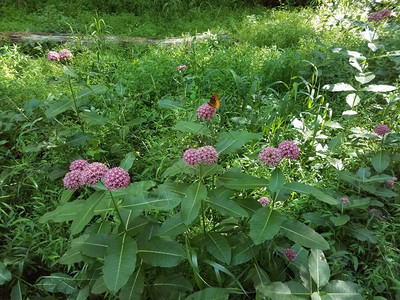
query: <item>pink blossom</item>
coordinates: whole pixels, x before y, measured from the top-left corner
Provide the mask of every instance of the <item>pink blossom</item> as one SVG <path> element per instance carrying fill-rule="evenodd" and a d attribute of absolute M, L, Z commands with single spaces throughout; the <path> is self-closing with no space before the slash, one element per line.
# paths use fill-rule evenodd
<path fill-rule="evenodd" d="M 278 164 L 279 164 L 282 159 L 282 154 L 280 150 L 272 147 L 267 147 L 263 149 L 260 151 L 258 158 L 263 166 L 274 166 Z"/>
<path fill-rule="evenodd" d="M 201 119 L 210 120 L 214 115 L 216 111 L 216 109 L 208 104 L 204 104 L 200 106 L 197 111 L 198 115 L 199 118 Z"/>
<path fill-rule="evenodd" d="M 72 58 L 73 56 L 70 50 L 66 49 L 63 49 L 59 51 L 59 54 L 60 60 L 65 60 L 69 58 Z"/>
<path fill-rule="evenodd" d="M 348 198 L 342 198 L 340 199 L 343 205 L 345 205 L 349 203 L 349 202 Z"/>
<path fill-rule="evenodd" d="M 218 154 L 215 148 L 211 146 L 205 146 L 197 150 L 200 152 L 201 156 L 201 162 L 206 163 L 204 164 L 210 165 L 217 162 L 218 160 Z"/>
<path fill-rule="evenodd" d="M 128 172 L 123 169 L 119 167 L 114 167 L 106 172 L 104 176 L 104 184 L 108 190 L 117 190 L 121 188 L 125 188 L 129 186 L 130 182 L 130 176 Z"/>
<path fill-rule="evenodd" d="M 188 149 L 184 152 L 183 157 L 184 162 L 188 165 L 193 166 L 200 162 L 201 160 L 201 153 L 197 150 L 193 148 L 189 148 L 191 149 Z"/>
<path fill-rule="evenodd" d="M 284 253 L 287 258 L 287 259 L 292 260 L 294 260 L 297 256 L 296 252 L 294 252 L 296 251 L 290 248 L 288 248 L 284 250 Z"/>
<path fill-rule="evenodd" d="M 82 171 L 82 177 L 84 181 L 85 184 L 90 186 L 95 185 L 96 185 L 99 180 L 103 178 L 104 174 L 108 171 L 108 168 L 104 163 L 95 162 L 90 164 L 86 165 Z"/>
<path fill-rule="evenodd" d="M 285 157 L 291 159 L 298 159 L 300 151 L 297 145 L 292 141 L 283 141 L 283 142 L 279 144 L 278 148 L 281 152 L 283 157 Z"/>
<path fill-rule="evenodd" d="M 177 66 L 178 71 L 181 72 L 183 70 L 187 69 L 187 66 L 185 65 L 181 65 Z"/>
<path fill-rule="evenodd" d="M 380 124 L 376 126 L 375 131 L 376 134 L 382 136 L 390 132 L 390 130 L 387 125 L 382 124 Z"/>
<path fill-rule="evenodd" d="M 266 197 L 262 197 L 257 201 L 263 206 L 268 205 L 270 202 L 270 200 Z"/>
<path fill-rule="evenodd" d="M 371 208 L 369 211 L 370 214 L 374 214 L 378 212 L 378 210 L 374 208 Z"/>
<path fill-rule="evenodd" d="M 395 181 L 391 180 L 387 180 L 385 183 L 386 187 L 390 189 L 394 187 Z"/>
<path fill-rule="evenodd" d="M 377 23 L 381 21 L 382 19 L 390 17 L 392 12 L 391 11 L 387 9 L 384 9 L 377 12 L 371 13 L 369 17 L 368 16 L 368 21 L 372 22 L 373 21 L 377 22 Z"/>
<path fill-rule="evenodd" d="M 47 55 L 47 60 L 52 61 L 50 60 L 54 60 L 59 61 L 60 60 L 60 56 L 59 53 L 58 53 L 55 51 L 49 51 Z"/>
<path fill-rule="evenodd" d="M 84 183 L 81 175 L 81 171 L 75 170 L 68 172 L 63 179 L 64 186 L 68 189 L 71 190 L 75 190 L 83 186 Z"/>
<path fill-rule="evenodd" d="M 89 164 L 86 160 L 80 159 L 72 162 L 69 167 L 70 171 L 72 171 L 76 170 L 81 171 Z"/>

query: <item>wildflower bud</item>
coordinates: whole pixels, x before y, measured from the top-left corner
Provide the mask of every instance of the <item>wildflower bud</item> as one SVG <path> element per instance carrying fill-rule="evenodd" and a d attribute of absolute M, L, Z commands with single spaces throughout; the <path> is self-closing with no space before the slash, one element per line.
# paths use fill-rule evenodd
<path fill-rule="evenodd" d="M 185 65 L 181 65 L 177 66 L 178 71 L 181 72 L 183 70 L 187 69 L 187 66 Z"/>
<path fill-rule="evenodd" d="M 70 50 L 66 49 L 63 49 L 59 51 L 59 54 L 60 60 L 66 60 L 73 57 L 73 56 Z"/>
<path fill-rule="evenodd" d="M 210 120 L 214 115 L 216 111 L 217 110 L 213 107 L 207 104 L 204 104 L 200 106 L 197 111 L 198 115 L 199 118 L 201 119 Z"/>
<path fill-rule="evenodd" d="M 373 208 L 372 207 L 369 211 L 370 214 L 374 214 L 378 212 L 377 209 Z"/>
<path fill-rule="evenodd" d="M 382 19 L 390 17 L 392 12 L 391 11 L 387 9 L 383 9 L 383 10 L 376 12 L 372 13 L 368 18 L 368 21 L 372 22 L 373 21 L 377 22 L 377 23 L 381 21 Z"/>
<path fill-rule="evenodd" d="M 74 170 L 72 171 L 67 173 L 63 179 L 64 186 L 68 189 L 71 190 L 75 190 L 83 186 L 84 183 L 82 179 L 81 172 L 82 171 Z"/>
<path fill-rule="evenodd" d="M 287 259 L 292 260 L 294 260 L 297 256 L 296 252 L 294 252 L 296 251 L 290 248 L 288 248 L 284 250 L 284 253 L 287 258 Z"/>
<path fill-rule="evenodd" d="M 71 172 L 72 171 L 76 170 L 81 171 L 89 164 L 86 160 L 80 159 L 78 160 L 76 160 L 71 163 L 69 168 Z"/>
<path fill-rule="evenodd" d="M 95 163 L 88 164 L 82 171 L 82 175 L 84 183 L 89 186 L 96 185 L 99 180 L 103 178 L 104 174 L 108 171 L 108 167 L 105 164 L 97 162 L 93 162 Z"/>
<path fill-rule="evenodd" d="M 217 162 L 218 160 L 218 154 L 215 148 L 211 146 L 204 146 L 198 150 L 201 156 L 201 162 L 203 162 L 205 164 L 210 165 Z"/>
<path fill-rule="evenodd" d="M 55 51 L 49 51 L 47 55 L 47 60 L 51 61 L 54 60 L 58 61 L 60 60 L 60 56 L 59 53 L 58 53 Z"/>
<path fill-rule="evenodd" d="M 188 165 L 193 166 L 200 162 L 201 158 L 201 153 L 197 150 L 193 148 L 190 148 L 184 152 L 183 157 L 184 162 Z"/>
<path fill-rule="evenodd" d="M 278 147 L 278 148 L 281 152 L 283 157 L 291 159 L 298 159 L 300 151 L 297 145 L 292 141 L 285 141 L 281 143 L 280 143 Z"/>
<path fill-rule="evenodd" d="M 278 164 L 279 164 L 282 159 L 282 154 L 280 150 L 272 147 L 267 147 L 260 151 L 258 158 L 263 166 L 274 166 Z"/>
<path fill-rule="evenodd" d="M 262 197 L 257 201 L 263 206 L 268 205 L 270 202 L 270 200 L 266 197 Z"/>
<path fill-rule="evenodd" d="M 376 134 L 382 136 L 390 132 L 390 130 L 387 125 L 382 124 L 380 124 L 376 126 L 375 131 Z"/>
<path fill-rule="evenodd" d="M 349 203 L 349 202 L 348 198 L 342 198 L 340 199 L 343 205 L 345 205 Z"/>
<path fill-rule="evenodd" d="M 123 169 L 119 167 L 114 167 L 106 172 L 104 175 L 104 184 L 108 190 L 117 190 L 121 188 L 125 188 L 129 186 L 130 182 L 130 176 L 128 172 Z"/>
<path fill-rule="evenodd" d="M 394 183 L 396 183 L 392 180 L 387 180 L 385 183 L 386 187 L 390 189 L 394 187 Z"/>

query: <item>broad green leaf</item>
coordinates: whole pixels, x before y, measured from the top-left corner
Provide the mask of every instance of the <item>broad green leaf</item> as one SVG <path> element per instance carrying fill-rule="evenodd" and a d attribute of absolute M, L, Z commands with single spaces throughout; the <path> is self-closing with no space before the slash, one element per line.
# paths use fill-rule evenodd
<path fill-rule="evenodd" d="M 346 96 L 346 103 L 352 108 L 356 106 L 360 103 L 360 98 L 356 95 L 358 94 L 352 93 Z"/>
<path fill-rule="evenodd" d="M 210 208 L 212 208 L 216 210 L 220 213 L 225 216 L 230 216 L 238 218 L 243 217 L 248 218 L 248 214 L 246 210 L 244 210 L 241 206 L 234 202 L 234 201 L 222 198 L 211 198 L 210 196 L 210 199 L 205 201 L 212 207 Z"/>
<path fill-rule="evenodd" d="M 327 283 L 328 283 L 330 276 L 330 271 L 328 263 L 326 261 L 324 254 L 321 250 L 315 249 L 311 249 L 311 253 L 308 261 L 309 271 L 314 281 L 317 285 L 317 289 L 318 291 L 320 287 L 322 287 Z"/>
<path fill-rule="evenodd" d="M 215 258 L 224 263 L 229 265 L 231 260 L 231 248 L 228 241 L 224 235 L 217 233 L 213 232 L 215 233 L 209 233 L 207 236 L 205 243 L 207 249 L 209 253 L 215 257 Z"/>
<path fill-rule="evenodd" d="M 317 189 L 311 194 L 315 197 L 315 198 L 319 200 L 329 204 L 332 205 L 336 205 L 338 203 L 336 199 L 329 195 Z"/>
<path fill-rule="evenodd" d="M 358 285 L 352 282 L 337 280 L 333 280 L 328 283 L 324 286 L 323 291 L 327 293 L 321 296 L 323 300 L 361 300 L 365 298 L 361 294 L 363 289 Z"/>
<path fill-rule="evenodd" d="M 395 192 L 386 188 L 377 188 L 375 192 L 373 193 L 377 196 L 384 197 L 386 197 L 390 198 L 395 197 L 399 195 Z"/>
<path fill-rule="evenodd" d="M 310 297 L 310 293 L 304 287 L 296 285 L 291 288 L 288 283 L 274 282 L 260 288 L 256 291 L 266 297 L 270 298 L 274 300 L 290 300 L 305 299 L 302 297 Z"/>
<path fill-rule="evenodd" d="M 70 228 L 72 234 L 76 234 L 82 231 L 84 228 L 91 220 L 94 215 L 94 209 L 103 199 L 105 195 L 109 191 L 96 191 L 90 196 L 80 208 L 81 208 L 76 214 L 74 217 L 73 221 Z"/>
<path fill-rule="evenodd" d="M 121 236 L 116 238 L 107 249 L 104 259 L 103 272 L 103 278 L 106 286 L 112 293 L 116 293 L 119 289 L 125 285 L 135 269 L 136 261 L 136 255 L 138 251 L 136 242 L 131 238 L 125 234 Z"/>
<path fill-rule="evenodd" d="M 89 298 L 90 292 L 90 286 L 88 285 L 84 286 L 83 288 L 79 290 L 79 292 L 76 296 L 76 300 L 87 300 L 88 296 Z"/>
<path fill-rule="evenodd" d="M 229 132 L 223 132 L 219 134 L 217 139 L 218 141 L 215 146 L 219 154 L 231 153 L 234 152 L 240 148 L 245 144 L 250 141 L 256 139 L 262 139 L 262 133 L 251 133 L 244 131 L 231 131 Z"/>
<path fill-rule="evenodd" d="M 62 205 L 68 202 L 71 198 L 75 191 L 76 190 L 66 190 L 62 192 L 61 198 L 59 204 Z"/>
<path fill-rule="evenodd" d="M 205 289 L 204 289 L 192 294 L 185 298 L 185 300 L 203 300 L 207 299 L 218 300 L 226 300 L 230 297 L 229 296 L 228 290 L 222 288 L 210 287 Z"/>
<path fill-rule="evenodd" d="M 353 116 L 358 114 L 357 111 L 351 110 L 345 110 L 347 111 L 343 111 L 342 114 L 342 115 L 347 116 Z"/>
<path fill-rule="evenodd" d="M 335 226 L 342 226 L 347 223 L 350 219 L 350 216 L 348 215 L 341 215 L 339 216 L 335 216 L 337 217 L 331 216 L 330 219 Z"/>
<path fill-rule="evenodd" d="M 249 238 L 242 243 L 236 243 L 232 251 L 232 255 L 231 264 L 233 266 L 248 262 L 249 261 L 259 253 L 260 247 L 255 245 L 254 244 Z"/>
<path fill-rule="evenodd" d="M 183 106 L 181 102 L 178 102 L 171 99 L 162 99 L 158 101 L 158 105 L 163 108 L 172 109 L 182 109 L 182 105 Z"/>
<path fill-rule="evenodd" d="M 301 194 L 310 194 L 312 195 L 319 200 L 332 205 L 336 205 L 337 204 L 337 200 L 329 195 L 324 193 L 318 189 L 314 187 L 304 184 L 297 182 L 293 182 L 289 183 L 285 183 L 284 188 L 297 192 Z"/>
<path fill-rule="evenodd" d="M 102 276 L 98 278 L 93 285 L 92 290 L 91 288 L 91 293 L 97 295 L 103 294 L 103 293 L 107 292 L 107 288 L 104 282 L 104 280 L 103 276 Z"/>
<path fill-rule="evenodd" d="M 195 174 L 195 167 L 192 167 L 188 165 L 184 162 L 182 158 L 181 158 L 165 170 L 162 175 L 163 178 L 175 176 L 175 175 L 184 173 L 185 174 Z"/>
<path fill-rule="evenodd" d="M 329 250 L 329 245 L 323 237 L 311 228 L 297 221 L 287 220 L 281 224 L 281 230 L 284 235 L 292 241 L 305 247 L 316 249 L 325 250 Z"/>
<path fill-rule="evenodd" d="M 158 297 L 159 300 L 162 296 L 171 300 L 174 295 L 176 296 L 180 293 L 184 293 L 189 292 L 193 290 L 193 288 L 189 280 L 180 274 L 169 274 L 167 275 L 161 275 L 155 279 L 152 285 L 155 291 L 160 297 Z"/>
<path fill-rule="evenodd" d="M 272 192 L 278 192 L 283 186 L 285 182 L 284 174 L 283 173 L 279 168 L 275 168 L 271 175 L 269 183 L 269 190 Z"/>
<path fill-rule="evenodd" d="M 54 273 L 49 276 L 43 276 L 39 283 L 37 285 L 47 292 L 55 293 L 59 292 L 68 295 L 73 293 L 76 291 L 77 285 L 74 279 L 71 277 L 65 274 L 59 273 Z"/>
<path fill-rule="evenodd" d="M 119 299 L 122 300 L 135 300 L 140 299 L 144 289 L 144 277 L 142 273 L 140 270 L 136 270 L 130 277 L 127 283 L 121 290 L 119 294 Z"/>
<path fill-rule="evenodd" d="M 186 196 L 182 199 L 181 210 L 181 214 L 182 220 L 185 224 L 189 226 L 194 220 L 198 216 L 200 209 L 201 205 L 201 201 L 204 201 L 207 197 L 207 190 L 203 184 L 199 180 L 197 183 L 193 183 L 186 191 Z"/>
<path fill-rule="evenodd" d="M 187 230 L 187 226 L 183 223 L 180 213 L 177 213 L 172 216 L 168 217 L 161 226 L 156 232 L 155 235 L 160 236 L 176 236 L 180 234 L 181 234 Z"/>
<path fill-rule="evenodd" d="M 66 143 L 67 145 L 76 147 L 85 144 L 85 143 L 93 138 L 93 134 L 89 133 L 77 132 L 72 136 L 67 139 Z"/>
<path fill-rule="evenodd" d="M 8 270 L 4 264 L 0 262 L 0 285 L 2 285 L 7 282 L 11 280 L 12 276 L 10 271 Z"/>
<path fill-rule="evenodd" d="M 355 91 L 355 90 L 350 84 L 341 82 L 343 83 L 332 84 L 328 84 L 324 86 L 323 85 L 323 89 L 333 92 L 350 91 Z"/>
<path fill-rule="evenodd" d="M 166 267 L 168 268 L 176 266 L 183 260 L 186 259 L 186 252 L 182 245 L 175 241 L 171 240 L 167 240 L 160 238 L 155 237 L 147 241 L 143 241 L 139 244 L 139 248 L 138 252 L 143 261 L 148 264 L 155 267 Z"/>
<path fill-rule="evenodd" d="M 83 258 L 81 252 L 78 250 L 72 249 L 68 249 L 64 254 L 59 260 L 58 262 L 61 264 L 70 265 L 83 261 Z"/>
<path fill-rule="evenodd" d="M 268 186 L 268 181 L 262 178 L 258 178 L 241 172 L 238 168 L 232 168 L 217 178 L 217 186 L 223 186 L 229 189 L 235 190 L 246 189 L 254 189 Z"/>
<path fill-rule="evenodd" d="M 358 82 L 362 84 L 362 85 L 368 83 L 374 79 L 375 77 L 375 75 L 371 73 L 366 74 L 360 73 L 359 76 L 355 76 L 355 78 Z"/>
<path fill-rule="evenodd" d="M 387 85 L 370 85 L 366 87 L 365 86 L 364 91 L 377 92 L 389 92 L 393 91 L 397 89 L 395 86 Z"/>
<path fill-rule="evenodd" d="M 71 99 L 61 99 L 56 101 L 55 101 L 50 104 L 49 107 L 45 112 L 46 117 L 48 118 L 52 118 L 62 113 L 71 108 L 72 108 L 73 102 Z"/>
<path fill-rule="evenodd" d="M 39 222 L 42 223 L 46 223 L 51 220 L 51 221 L 58 222 L 63 222 L 73 220 L 78 212 L 82 211 L 82 207 L 85 206 L 86 201 L 82 200 L 74 200 L 76 201 L 66 203 L 57 207 L 54 211 L 48 212 L 41 217 L 39 218 Z"/>
<path fill-rule="evenodd" d="M 136 156 L 134 152 L 130 152 L 128 153 L 127 153 L 122 161 L 121 160 L 120 167 L 122 168 L 126 171 L 129 171 L 131 168 L 135 159 L 136 159 Z"/>
<path fill-rule="evenodd" d="M 211 165 L 202 165 L 198 168 L 193 168 L 195 174 L 198 176 L 200 175 L 200 169 L 201 167 L 201 174 L 202 178 L 206 178 L 206 177 L 214 175 L 223 171 L 223 167 L 222 166 L 215 163 Z"/>
<path fill-rule="evenodd" d="M 381 173 L 389 166 L 390 162 L 390 155 L 388 152 L 384 151 L 380 151 L 375 154 L 375 155 L 371 160 L 371 162 L 375 170 L 379 173 Z"/>
<path fill-rule="evenodd" d="M 250 223 L 250 236 L 254 243 L 256 245 L 260 244 L 267 240 L 271 239 L 279 232 L 281 223 L 286 219 L 277 212 L 272 210 L 268 207 L 264 207 L 257 210 L 250 220 L 249 225 Z"/>
<path fill-rule="evenodd" d="M 180 131 L 185 132 L 197 134 L 209 135 L 210 133 L 210 131 L 207 126 L 201 124 L 185 121 L 178 121 L 178 123 L 173 127 L 176 129 Z"/>
<path fill-rule="evenodd" d="M 65 74 L 71 77 L 75 78 L 79 78 L 78 74 L 71 68 L 67 66 L 63 66 L 63 70 Z"/>
<path fill-rule="evenodd" d="M 374 244 L 377 242 L 377 238 L 373 233 L 373 232 L 369 230 L 360 224 L 351 224 L 353 225 L 347 227 L 348 232 L 353 236 L 356 238 L 361 241 L 367 241 Z"/>
<path fill-rule="evenodd" d="M 82 113 L 81 112 L 80 116 L 84 121 L 94 125 L 105 125 L 107 121 L 104 117 L 95 112 L 90 111 L 86 111 Z"/>
<path fill-rule="evenodd" d="M 106 233 L 94 233 L 89 235 L 88 235 L 86 239 L 71 241 L 71 247 L 75 250 L 79 250 L 83 254 L 91 257 L 100 258 L 104 257 L 106 251 L 110 244 L 112 244 L 114 239 L 115 239 L 115 235 L 110 234 Z"/>
<path fill-rule="evenodd" d="M 19 279 L 16 284 L 13 287 L 11 291 L 11 300 L 23 300 L 25 297 L 25 288 L 21 283 Z"/>
<path fill-rule="evenodd" d="M 256 290 L 257 290 L 261 287 L 265 286 L 271 283 L 271 281 L 266 271 L 263 270 L 258 264 L 254 263 L 253 262 L 254 268 L 250 269 L 249 274 L 248 272 L 247 278 L 251 279 L 253 281 L 253 285 Z"/>
<path fill-rule="evenodd" d="M 328 218 L 329 217 L 320 212 L 307 212 L 309 213 L 305 213 L 302 215 L 304 219 L 316 225 L 323 226 L 327 226 L 328 224 L 327 222 Z"/>

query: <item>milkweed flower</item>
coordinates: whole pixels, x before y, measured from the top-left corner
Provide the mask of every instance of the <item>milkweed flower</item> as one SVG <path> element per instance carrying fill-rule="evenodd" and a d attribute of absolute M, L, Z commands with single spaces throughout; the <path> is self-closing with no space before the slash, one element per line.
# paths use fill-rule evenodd
<path fill-rule="evenodd" d="M 77 170 L 74 170 L 69 172 L 64 176 L 63 181 L 64 186 L 69 190 L 75 190 L 83 186 L 84 184 L 84 182 L 82 176 L 81 171 Z"/>
<path fill-rule="evenodd" d="M 282 159 L 282 154 L 280 150 L 272 147 L 267 147 L 263 149 L 260 151 L 258 158 L 263 166 L 275 166 L 280 163 L 280 162 Z"/>
<path fill-rule="evenodd" d="M 394 187 L 395 181 L 393 180 L 387 180 L 385 183 L 386 187 L 390 189 Z"/>
<path fill-rule="evenodd" d="M 296 251 L 290 248 L 288 248 L 284 250 L 284 253 L 287 258 L 287 259 L 292 260 L 294 260 L 297 256 L 296 252 L 294 252 Z"/>
<path fill-rule="evenodd" d="M 177 66 L 178 71 L 181 72 L 183 70 L 187 69 L 187 66 L 185 65 L 181 65 Z"/>
<path fill-rule="evenodd" d="M 193 166 L 200 162 L 201 158 L 201 154 L 197 149 L 191 148 L 189 149 L 188 149 L 184 152 L 183 157 L 184 162 L 188 165 Z"/>
<path fill-rule="evenodd" d="M 210 120 L 214 115 L 216 111 L 216 109 L 208 104 L 204 104 L 200 106 L 197 111 L 198 117 L 201 119 Z"/>
<path fill-rule="evenodd" d="M 55 51 L 49 51 L 47 55 L 47 60 L 51 61 L 54 60 L 58 61 L 60 60 L 60 56 L 59 53 L 58 53 Z"/>
<path fill-rule="evenodd" d="M 283 157 L 291 159 L 298 159 L 300 151 L 297 145 L 292 141 L 284 141 L 279 144 L 278 148 L 281 152 Z"/>
<path fill-rule="evenodd" d="M 198 150 L 201 156 L 201 162 L 206 163 L 204 164 L 210 165 L 217 162 L 218 160 L 218 154 L 215 148 L 211 146 L 204 146 Z"/>
<path fill-rule="evenodd" d="M 102 179 L 105 174 L 109 169 L 108 168 L 105 164 L 97 162 L 93 162 L 93 163 L 87 165 L 82 171 L 82 177 L 85 184 L 90 186 L 95 185 L 96 185 L 99 180 Z"/>
<path fill-rule="evenodd" d="M 119 167 L 114 167 L 106 172 L 104 175 L 104 183 L 105 187 L 109 190 L 117 190 L 121 188 L 125 188 L 129 186 L 130 182 L 130 177 L 129 173 L 125 170 Z"/>
<path fill-rule="evenodd" d="M 368 18 L 368 21 L 372 22 L 373 21 L 377 22 L 377 23 L 381 21 L 382 19 L 390 17 L 392 12 L 390 11 L 392 10 L 384 9 L 377 12 L 371 13 Z"/>
<path fill-rule="evenodd" d="M 70 171 L 72 171 L 76 170 L 81 171 L 89 164 L 86 160 L 80 159 L 72 162 L 69 167 Z"/>
<path fill-rule="evenodd" d="M 263 206 L 268 205 L 270 202 L 270 200 L 266 197 L 262 197 L 257 201 Z"/>
<path fill-rule="evenodd" d="M 343 205 L 345 205 L 349 203 L 349 202 L 348 198 L 342 198 L 340 199 Z"/>
<path fill-rule="evenodd" d="M 371 208 L 369 211 L 370 214 L 374 214 L 378 212 L 378 210 L 374 208 Z"/>
<path fill-rule="evenodd" d="M 376 126 L 375 130 L 374 130 L 376 134 L 382 136 L 390 132 L 390 130 L 387 125 L 382 124 L 380 124 Z"/>
<path fill-rule="evenodd" d="M 66 49 L 63 49 L 59 51 L 59 56 L 60 60 L 65 60 L 73 57 L 73 56 L 70 50 Z"/>

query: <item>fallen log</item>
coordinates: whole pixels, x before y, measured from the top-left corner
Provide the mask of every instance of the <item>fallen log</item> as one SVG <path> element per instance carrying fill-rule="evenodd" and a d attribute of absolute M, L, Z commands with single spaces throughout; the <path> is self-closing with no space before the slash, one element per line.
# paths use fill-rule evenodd
<path fill-rule="evenodd" d="M 215 39 L 217 35 L 213 34 L 209 31 L 204 33 L 198 34 L 196 36 L 174 37 L 162 39 L 157 38 L 135 37 L 121 37 L 109 35 L 106 35 L 102 37 L 96 36 L 84 35 L 56 34 L 34 33 L 24 33 L 18 32 L 0 33 L 0 41 L 4 42 L 7 41 L 14 43 L 22 43 L 26 42 L 37 43 L 43 43 L 50 42 L 63 44 L 61 43 L 80 41 L 83 43 L 88 44 L 93 43 L 95 39 L 104 39 L 104 42 L 109 43 L 119 43 L 123 44 L 132 43 L 140 43 L 169 45 L 186 43 L 190 45 L 193 41 L 198 40 Z M 226 33 L 221 36 L 227 38 Z"/>

